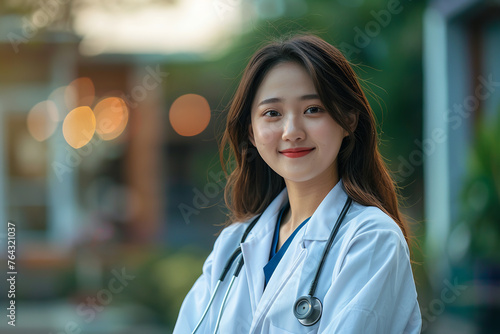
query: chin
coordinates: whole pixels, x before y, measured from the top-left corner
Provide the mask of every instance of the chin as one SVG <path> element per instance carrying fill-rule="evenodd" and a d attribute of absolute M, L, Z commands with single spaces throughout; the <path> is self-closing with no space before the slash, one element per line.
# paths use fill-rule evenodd
<path fill-rule="evenodd" d="M 306 175 L 291 175 L 289 174 L 284 176 L 285 181 L 293 182 L 297 183 L 301 183 L 310 181 L 314 179 L 315 177 L 310 175 L 304 176 Z"/>

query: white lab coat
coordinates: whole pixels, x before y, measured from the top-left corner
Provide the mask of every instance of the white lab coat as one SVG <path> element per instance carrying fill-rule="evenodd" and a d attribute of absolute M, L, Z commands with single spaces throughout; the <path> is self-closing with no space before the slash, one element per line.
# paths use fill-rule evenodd
<path fill-rule="evenodd" d="M 323 303 L 323 313 L 319 322 L 309 327 L 302 326 L 293 314 L 293 307 L 297 298 L 308 293 L 327 240 L 347 198 L 341 179 L 324 199 L 307 223 L 298 232 L 281 260 L 264 291 L 264 266 L 268 263 L 271 244 L 280 208 L 288 202 L 286 187 L 270 204 L 241 246 L 245 265 L 234 282 L 225 306 L 219 330 L 221 334 L 276 333 L 332 333 L 353 334 L 370 333 L 385 334 L 420 333 L 421 318 L 409 256 L 408 246 L 398 225 L 377 207 L 367 207 L 353 202 L 339 230 L 321 273 L 315 295 Z M 243 223 L 236 223 L 224 229 L 216 241 L 213 250 L 204 263 L 203 272 L 184 300 L 173 334 L 190 334 L 202 315 L 227 260 L 238 246 L 245 229 L 251 221 Z M 207 315 L 197 333 L 212 333 L 222 301 L 237 261 L 235 261 L 231 270 L 222 284 Z"/>

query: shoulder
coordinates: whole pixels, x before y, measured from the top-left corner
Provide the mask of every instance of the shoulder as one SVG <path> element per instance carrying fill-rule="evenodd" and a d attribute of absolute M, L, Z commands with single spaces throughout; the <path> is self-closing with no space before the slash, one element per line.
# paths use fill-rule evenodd
<path fill-rule="evenodd" d="M 247 220 L 249 221 L 241 222 L 236 222 L 232 223 L 224 228 L 221 232 L 218 238 L 219 239 L 225 240 L 239 237 L 238 241 L 239 240 L 240 240 L 244 233 L 247 227 L 248 227 L 252 220 Z"/>
<path fill-rule="evenodd" d="M 381 275 L 386 278 L 391 272 L 398 277 L 412 279 L 410 252 L 407 242 L 398 224 L 389 216 L 377 207 L 362 205 L 354 202 L 343 227 L 342 237 L 338 251 L 337 273 L 344 271 L 363 282 L 365 277 L 371 277 L 375 275 Z"/>
<path fill-rule="evenodd" d="M 371 206 L 365 206 L 358 203 L 354 202 L 346 218 L 347 222 L 345 226 L 344 240 L 350 244 L 357 242 L 364 241 L 369 242 L 375 246 L 378 244 L 373 242 L 380 239 L 384 244 L 384 248 L 390 246 L 399 248 L 400 247 L 404 248 L 409 255 L 409 251 L 407 243 L 400 227 L 390 216 L 377 207 Z"/>
<path fill-rule="evenodd" d="M 404 237 L 400 227 L 392 218 L 379 208 L 374 206 L 365 206 L 356 202 L 353 202 L 352 206 L 346 218 L 348 228 L 355 234 L 378 231 L 391 231 L 399 235 L 404 239 Z"/>
<path fill-rule="evenodd" d="M 207 277 L 211 277 L 210 281 L 212 287 L 215 286 L 218 275 L 223 271 L 223 267 L 227 261 L 237 248 L 249 222 L 238 222 L 225 227 L 216 239 L 211 252 L 205 261 L 203 268 L 203 272 Z"/>
<path fill-rule="evenodd" d="M 226 249 L 228 247 L 236 248 L 239 244 L 245 232 L 252 221 L 252 219 L 244 222 L 235 222 L 224 228 L 220 233 L 215 242 L 215 246 L 214 248 L 218 250 L 222 249 Z M 224 253 L 224 250 L 221 251 Z"/>

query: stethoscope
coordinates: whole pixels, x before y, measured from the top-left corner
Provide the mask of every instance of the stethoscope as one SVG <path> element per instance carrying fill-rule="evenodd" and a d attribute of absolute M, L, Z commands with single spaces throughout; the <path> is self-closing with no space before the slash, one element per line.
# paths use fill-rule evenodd
<path fill-rule="evenodd" d="M 318 265 L 314 279 L 311 284 L 308 294 L 298 298 L 294 304 L 293 313 L 300 323 L 305 326 L 311 326 L 318 322 L 322 314 L 322 303 L 318 298 L 314 297 L 320 274 L 323 268 L 328 252 L 332 245 L 336 235 L 344 218 L 352 202 L 352 198 L 348 197 L 330 235 L 325 248 L 324 248 L 321 260 Z M 224 307 L 226 301 L 234 281 L 239 274 L 243 265 L 244 260 L 241 254 L 241 248 L 239 245 L 228 260 L 217 282 L 213 292 L 201 318 L 192 333 L 195 334 L 207 314 L 209 309 L 222 282 L 225 278 L 235 259 L 239 257 L 239 260 L 223 299 L 218 315 L 215 328 L 213 333 L 216 334 L 218 330 Z M 260 217 L 259 214 L 249 225 L 246 229 L 239 244 L 244 242 L 251 230 L 255 225 Z"/>

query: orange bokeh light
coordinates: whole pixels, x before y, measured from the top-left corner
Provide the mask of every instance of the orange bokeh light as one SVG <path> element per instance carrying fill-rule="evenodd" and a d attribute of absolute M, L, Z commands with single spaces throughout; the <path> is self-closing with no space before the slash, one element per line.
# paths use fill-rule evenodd
<path fill-rule="evenodd" d="M 185 94 L 176 99 L 170 108 L 169 117 L 170 122 L 175 131 L 180 135 L 185 136 L 193 136 L 198 134 L 205 130 L 209 123 L 211 115 L 210 107 L 206 99 L 202 96 L 195 94 Z"/>
<path fill-rule="evenodd" d="M 65 103 L 69 110 L 73 109 L 80 106 L 91 106 L 95 98 L 95 88 L 93 83 L 91 79 L 87 77 L 82 77 L 74 80 L 66 87 L 65 92 Z"/>
<path fill-rule="evenodd" d="M 58 120 L 58 110 L 54 102 L 46 100 L 41 102 L 37 104 L 32 108 L 28 114 L 27 119 L 27 126 L 30 133 L 37 141 L 43 141 L 50 137 L 54 132 L 56 128 Z"/>
<path fill-rule="evenodd" d="M 62 129 L 64 137 L 68 144 L 74 148 L 80 148 L 87 144 L 93 137 L 96 127 L 96 119 L 91 108 L 87 106 L 81 106 L 70 111 L 64 120 Z"/>
<path fill-rule="evenodd" d="M 100 101 L 94 108 L 94 112 L 96 119 L 96 131 L 101 138 L 105 140 L 111 140 L 119 136 L 124 130 L 128 121 L 128 109 L 123 99 L 116 97 L 109 97 Z"/>

